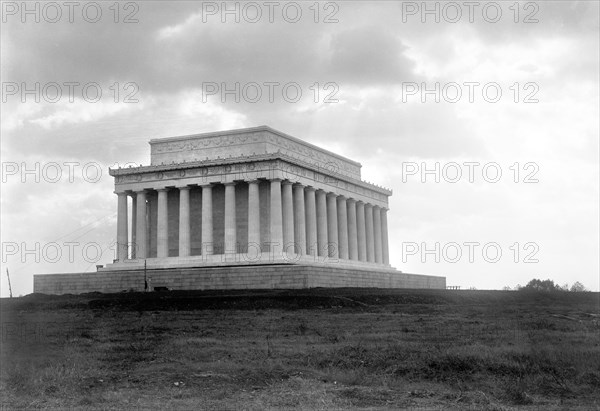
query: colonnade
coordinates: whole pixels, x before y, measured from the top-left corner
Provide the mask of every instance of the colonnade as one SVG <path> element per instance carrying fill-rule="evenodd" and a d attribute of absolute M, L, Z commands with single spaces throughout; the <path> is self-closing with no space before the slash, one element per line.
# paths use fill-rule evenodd
<path fill-rule="evenodd" d="M 335 193 L 281 179 L 270 179 L 269 243 L 282 245 L 284 251 L 302 255 L 320 256 L 378 264 L 389 264 L 387 208 L 367 203 Z M 145 217 L 148 190 L 133 192 L 118 192 L 117 235 L 117 259 L 122 262 L 129 257 L 128 206 L 128 196 L 132 196 L 132 249 L 132 257 L 143 259 L 149 257 L 148 242 L 149 231 Z M 237 238 L 235 185 L 243 182 L 225 182 L 224 219 L 224 253 L 236 253 L 238 241 L 259 244 L 266 241 L 261 236 L 259 180 L 248 181 L 248 237 L 243 239 Z M 190 186 L 175 187 L 179 192 L 179 257 L 189 257 L 191 252 Z M 156 252 L 158 258 L 169 257 L 168 234 L 169 214 L 166 188 L 159 188 L 157 205 Z M 201 244 L 213 244 L 213 187 L 217 184 L 205 184 L 200 186 L 202 190 L 201 203 Z M 202 247 L 202 254 L 212 254 L 212 247 Z"/>

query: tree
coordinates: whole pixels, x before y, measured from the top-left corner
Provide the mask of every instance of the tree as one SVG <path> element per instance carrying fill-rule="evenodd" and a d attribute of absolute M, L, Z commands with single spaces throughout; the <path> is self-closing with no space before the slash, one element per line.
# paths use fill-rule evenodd
<path fill-rule="evenodd" d="M 588 291 L 586 287 L 581 283 L 578 281 L 571 286 L 570 291 L 573 292 L 583 292 Z"/>
<path fill-rule="evenodd" d="M 561 288 L 554 284 L 553 280 L 548 279 L 543 281 L 538 279 L 532 279 L 526 286 L 521 289 L 525 290 L 529 290 L 549 292 L 559 290 Z"/>

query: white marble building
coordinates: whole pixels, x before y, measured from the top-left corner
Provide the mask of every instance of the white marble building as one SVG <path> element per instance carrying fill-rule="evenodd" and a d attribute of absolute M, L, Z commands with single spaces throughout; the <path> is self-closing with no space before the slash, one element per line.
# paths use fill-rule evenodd
<path fill-rule="evenodd" d="M 305 262 L 370 267 L 389 268 L 389 254 L 387 220 L 389 190 L 361 180 L 361 164 L 265 126 L 253 128 L 151 140 L 151 162 L 149 166 L 111 169 L 110 174 L 115 177 L 115 192 L 118 198 L 118 261 L 105 269 L 119 269 L 137 267 L 144 258 L 151 267 L 168 267 L 233 264 L 298 263 Z"/>
<path fill-rule="evenodd" d="M 389 266 L 388 201 L 392 191 L 361 180 L 361 164 L 265 126 L 253 128 L 151 140 L 151 164 L 147 166 L 119 168 L 108 170 L 114 178 L 117 201 L 117 258 L 96 272 L 41 275 L 34 275 L 34 291 L 48 294 L 81 293 L 93 291 L 116 292 L 127 290 L 142 291 L 159 287 L 173 290 L 301 288 L 326 287 L 445 288 L 445 277 L 403 273 Z"/>

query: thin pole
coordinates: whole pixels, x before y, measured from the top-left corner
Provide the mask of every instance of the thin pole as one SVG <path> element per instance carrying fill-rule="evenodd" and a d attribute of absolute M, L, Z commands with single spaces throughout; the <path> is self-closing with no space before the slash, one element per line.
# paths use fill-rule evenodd
<path fill-rule="evenodd" d="M 6 272 L 8 280 L 9 289 L 10 297 L 11 298 L 13 297 L 12 292 L 11 284 L 10 279 L 9 272 L 8 268 L 6 268 Z"/>

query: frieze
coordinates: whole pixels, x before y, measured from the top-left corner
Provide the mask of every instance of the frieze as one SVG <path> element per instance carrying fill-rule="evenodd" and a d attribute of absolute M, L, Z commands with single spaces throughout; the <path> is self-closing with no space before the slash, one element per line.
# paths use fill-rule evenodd
<path fill-rule="evenodd" d="M 198 177 L 203 180 L 219 179 L 218 176 L 236 174 L 236 179 L 257 178 L 261 177 L 272 178 L 272 172 L 278 170 L 283 173 L 283 179 L 296 180 L 297 176 L 325 184 L 347 192 L 386 202 L 387 195 L 379 192 L 375 189 L 370 189 L 360 184 L 345 180 L 324 172 L 319 171 L 318 166 L 313 169 L 280 159 L 255 162 L 247 162 L 209 166 L 190 167 L 185 169 L 176 169 L 144 172 L 119 175 L 115 175 L 115 184 L 119 185 L 135 183 L 148 183 L 150 187 L 156 181 L 187 179 Z M 245 172 L 252 173 L 252 176 L 244 175 Z"/>
<path fill-rule="evenodd" d="M 257 142 L 261 139 L 256 135 L 249 136 L 246 134 L 241 134 L 239 135 L 232 135 L 204 138 L 199 138 L 195 140 L 179 141 L 154 143 L 152 146 L 154 153 L 167 153 L 174 152 L 198 150 L 213 147 L 218 147 L 238 144 L 250 141 Z"/>
<path fill-rule="evenodd" d="M 293 153 L 298 154 L 320 164 L 331 171 L 341 172 L 358 176 L 360 175 L 360 167 L 335 159 L 335 157 L 329 154 L 269 132 L 261 132 L 263 133 L 239 134 L 209 137 L 179 141 L 168 142 L 168 141 L 152 143 L 152 150 L 153 154 L 162 154 L 189 151 L 200 150 L 208 148 L 229 146 L 247 143 L 264 141 L 278 146 Z"/>
<path fill-rule="evenodd" d="M 143 180 L 142 174 L 124 174 L 126 175 L 122 175 L 114 176 L 115 180 L 115 184 L 121 184 L 131 182 L 139 182 Z"/>

